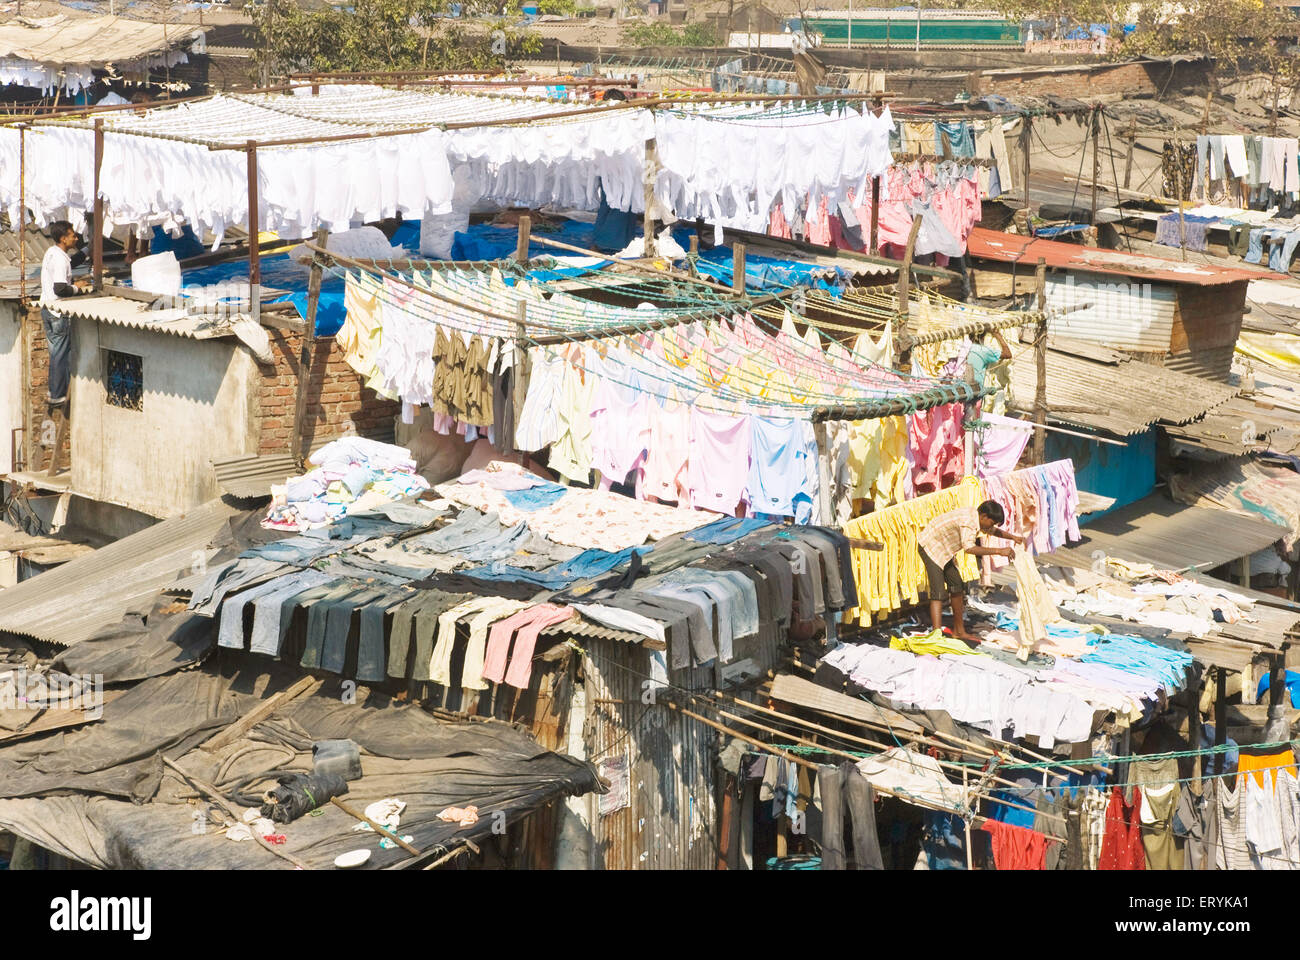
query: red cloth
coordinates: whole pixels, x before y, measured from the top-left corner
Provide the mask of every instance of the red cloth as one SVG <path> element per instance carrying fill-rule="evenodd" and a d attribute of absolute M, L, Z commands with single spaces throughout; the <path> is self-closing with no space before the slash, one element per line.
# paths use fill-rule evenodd
<path fill-rule="evenodd" d="M 1141 790 L 1134 790 L 1132 806 L 1125 803 L 1123 788 L 1114 786 L 1107 810 L 1105 825 L 1098 865 L 1098 870 L 1145 870 L 1146 858 L 1141 836 L 1140 810 L 1141 804 Z"/>
<path fill-rule="evenodd" d="M 1044 834 L 1022 827 L 988 819 L 981 828 L 991 834 L 994 862 L 997 870 L 1044 870 L 1047 845 L 1050 841 Z"/>

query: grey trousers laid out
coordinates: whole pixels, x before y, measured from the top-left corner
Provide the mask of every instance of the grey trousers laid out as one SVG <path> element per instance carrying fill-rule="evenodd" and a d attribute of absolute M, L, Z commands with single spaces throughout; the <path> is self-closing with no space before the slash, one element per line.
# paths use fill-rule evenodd
<path fill-rule="evenodd" d="M 851 817 L 855 868 L 861 870 L 883 870 L 883 862 L 878 839 L 874 810 L 874 789 L 853 763 L 847 761 L 840 766 L 820 765 L 817 770 L 822 804 L 822 870 L 846 870 L 846 858 L 844 850 L 844 817 L 846 813 Z"/>

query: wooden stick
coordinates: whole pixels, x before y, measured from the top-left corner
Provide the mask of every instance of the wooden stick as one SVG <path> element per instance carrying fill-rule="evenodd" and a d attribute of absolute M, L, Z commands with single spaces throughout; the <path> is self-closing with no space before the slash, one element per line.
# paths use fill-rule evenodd
<path fill-rule="evenodd" d="M 287 689 L 263 701 L 243 716 L 201 745 L 202 749 L 209 752 L 217 751 L 242 736 L 263 720 L 275 713 L 281 706 L 297 698 L 314 685 L 322 683 L 309 676 L 300 679 Z"/>
<path fill-rule="evenodd" d="M 405 841 L 392 830 L 348 806 L 337 797 L 332 797 L 329 802 L 356 819 L 369 825 L 377 832 L 389 838 L 409 852 L 418 856 L 422 852 Z"/>
<path fill-rule="evenodd" d="M 167 757 L 163 756 L 162 762 L 179 775 L 201 793 L 206 795 L 215 802 L 237 823 L 243 823 L 241 816 L 215 788 L 192 776 Z M 250 834 L 257 843 L 277 856 L 289 862 L 297 868 L 304 870 L 310 869 L 303 861 L 269 843 L 248 825 Z"/>

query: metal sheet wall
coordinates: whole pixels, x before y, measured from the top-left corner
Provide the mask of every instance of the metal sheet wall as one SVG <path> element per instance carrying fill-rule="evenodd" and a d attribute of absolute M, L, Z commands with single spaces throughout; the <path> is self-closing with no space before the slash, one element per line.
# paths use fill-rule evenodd
<path fill-rule="evenodd" d="M 592 763 L 620 755 L 627 757 L 630 774 L 629 806 L 604 817 L 597 812 L 592 825 L 597 869 L 712 869 L 716 866 L 717 811 L 714 769 L 715 735 L 712 729 L 645 694 L 644 682 L 650 675 L 649 652 L 643 647 L 625 644 L 590 644 L 583 662 L 588 700 L 587 750 Z M 673 671 L 672 684 L 690 689 L 710 690 L 714 681 L 712 667 Z"/>
<path fill-rule="evenodd" d="M 1056 337 L 1102 343 L 1118 349 L 1145 352 L 1166 353 L 1170 347 L 1174 321 L 1175 303 L 1173 288 L 1167 285 L 1144 283 L 1112 282 L 1098 274 L 1071 272 L 1062 279 L 1049 276 L 1046 287 L 1048 309 L 1059 309 L 1085 304 L 1092 306 L 1049 319 L 1049 335 Z"/>

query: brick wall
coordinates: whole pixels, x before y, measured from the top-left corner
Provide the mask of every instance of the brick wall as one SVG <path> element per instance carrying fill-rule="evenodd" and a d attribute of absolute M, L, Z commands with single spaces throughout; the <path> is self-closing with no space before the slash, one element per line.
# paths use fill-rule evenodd
<path fill-rule="evenodd" d="M 1091 97 L 1112 94 L 1159 96 L 1169 92 L 1204 88 L 1209 78 L 1209 64 L 1203 61 L 1189 61 L 1173 64 L 1154 62 L 1123 63 L 1107 67 L 1083 67 L 1068 69 L 985 72 L 973 80 L 979 88 L 971 92 L 979 95 L 997 94 L 1012 98 L 1019 96 Z"/>
<path fill-rule="evenodd" d="M 27 310 L 24 320 L 26 329 L 27 361 L 29 372 L 28 408 L 24 419 L 26 451 L 26 470 L 44 469 L 46 452 L 40 450 L 39 443 L 42 436 L 42 426 L 48 415 L 49 351 L 42 324 L 40 307 L 34 301 Z M 61 459 L 60 463 L 67 464 L 67 459 Z"/>
<path fill-rule="evenodd" d="M 333 337 L 317 338 L 308 388 L 303 429 L 305 449 L 327 440 L 350 433 L 369 435 L 389 433 L 394 419 L 400 412 L 400 403 L 383 399 L 362 384 L 361 378 L 345 360 Z M 276 359 L 274 367 L 260 366 L 262 377 L 254 414 L 260 421 L 258 454 L 289 452 L 295 410 L 301 335 L 279 330 L 268 330 L 271 336 L 271 350 Z"/>

